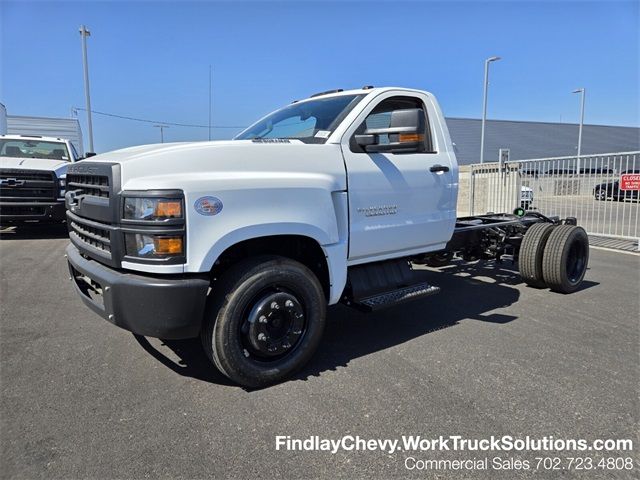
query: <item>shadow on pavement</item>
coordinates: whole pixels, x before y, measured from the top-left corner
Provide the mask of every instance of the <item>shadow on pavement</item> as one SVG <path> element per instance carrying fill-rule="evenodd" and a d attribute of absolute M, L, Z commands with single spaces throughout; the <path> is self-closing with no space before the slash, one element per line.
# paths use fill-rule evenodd
<path fill-rule="evenodd" d="M 440 272 L 462 276 L 479 281 L 486 280 L 502 284 L 515 286 L 523 283 L 519 272 L 517 263 L 513 263 L 509 260 L 505 260 L 499 263 L 494 261 L 479 261 L 471 263 L 461 261 L 452 263 L 439 269 Z M 599 285 L 599 283 L 587 280 L 583 280 L 577 292 Z"/>
<path fill-rule="evenodd" d="M 170 349 L 180 359 L 177 363 L 169 358 L 156 348 L 143 336 L 133 334 L 134 337 L 144 350 L 158 361 L 171 370 L 183 376 L 189 377 L 208 382 L 224 385 L 233 385 L 233 383 L 217 370 L 211 363 L 206 356 L 198 339 L 174 340 L 162 340 L 162 346 Z"/>
<path fill-rule="evenodd" d="M 452 327 L 463 321 L 478 321 L 504 325 L 518 318 L 512 315 L 492 312 L 496 309 L 508 307 L 519 299 L 520 293 L 516 286 L 522 283 L 516 266 L 506 261 L 500 264 L 494 262 L 456 263 L 438 270 L 434 269 L 419 270 L 425 281 L 442 288 L 440 294 L 370 314 L 365 314 L 341 305 L 331 307 L 328 311 L 327 326 L 323 340 L 316 354 L 307 366 L 291 379 L 301 380 L 320 375 L 324 372 L 347 366 L 351 360 L 396 346 L 434 331 Z M 144 337 L 137 337 L 138 342 L 151 355 L 164 365 L 178 374 L 217 384 L 234 385 L 217 371 L 205 356 L 198 340 L 164 340 L 161 349 L 154 348 Z M 181 360 L 176 363 L 161 351 L 166 347 Z M 599 284 L 585 280 L 582 290 Z"/>
<path fill-rule="evenodd" d="M 66 224 L 44 224 L 32 223 L 34 224 L 18 225 L 14 226 L 0 227 L 0 240 L 27 240 L 50 239 L 58 239 L 68 237 L 68 232 Z"/>

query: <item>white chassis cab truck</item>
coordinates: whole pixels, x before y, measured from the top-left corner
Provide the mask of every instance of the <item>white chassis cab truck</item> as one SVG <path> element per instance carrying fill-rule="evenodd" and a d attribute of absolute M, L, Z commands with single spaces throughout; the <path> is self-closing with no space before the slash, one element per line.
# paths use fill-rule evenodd
<path fill-rule="evenodd" d="M 564 220 L 527 211 L 457 218 L 458 167 L 442 112 L 432 94 L 410 88 L 369 88 L 326 92 L 295 102 L 262 118 L 230 141 L 221 141 L 140 146 L 107 153 L 68 167 L 66 201 L 71 244 L 66 248 L 71 280 L 84 303 L 111 323 L 140 335 L 170 339 L 200 337 L 207 356 L 223 374 L 245 387 L 261 387 L 284 379 L 310 359 L 322 338 L 327 306 L 340 302 L 364 310 L 373 310 L 438 293 L 439 288 L 423 282 L 412 269 L 412 264 L 444 265 L 455 256 L 465 260 L 498 259 L 505 254 L 514 256 L 526 284 L 568 293 L 580 287 L 588 262 L 588 238 L 572 217 Z"/>
<path fill-rule="evenodd" d="M 50 222 L 61 222 L 65 220 L 65 180 L 67 168 L 71 163 L 80 159 L 72 143 L 68 139 L 30 135 L 0 135 L 0 224 L 4 225 L 24 223 L 29 221 Z"/>

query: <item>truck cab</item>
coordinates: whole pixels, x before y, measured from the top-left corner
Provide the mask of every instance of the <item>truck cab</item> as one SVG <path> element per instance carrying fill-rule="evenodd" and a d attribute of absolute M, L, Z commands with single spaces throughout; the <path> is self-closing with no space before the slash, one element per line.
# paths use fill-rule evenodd
<path fill-rule="evenodd" d="M 68 166 L 79 159 L 76 149 L 68 139 L 30 135 L 0 135 L 0 224 L 5 225 L 32 221 L 45 222 L 60 222 L 65 220 L 65 207 L 64 202 L 66 170 Z"/>
<path fill-rule="evenodd" d="M 483 255 L 498 257 L 510 248 L 516 253 L 527 226 L 540 218 L 516 218 L 456 219 L 458 168 L 445 120 L 434 96 L 424 91 L 395 87 L 334 90 L 294 102 L 263 117 L 231 140 L 139 146 L 102 154 L 67 168 L 67 221 L 71 243 L 67 249 L 70 277 L 83 303 L 108 321 L 137 334 L 169 339 L 200 337 L 205 352 L 217 369 L 245 387 L 259 387 L 282 380 L 306 363 L 318 346 L 324 329 L 327 306 L 341 302 L 367 311 L 435 294 L 440 289 L 417 278 L 411 264 L 452 258 L 454 248 L 467 258 Z"/>

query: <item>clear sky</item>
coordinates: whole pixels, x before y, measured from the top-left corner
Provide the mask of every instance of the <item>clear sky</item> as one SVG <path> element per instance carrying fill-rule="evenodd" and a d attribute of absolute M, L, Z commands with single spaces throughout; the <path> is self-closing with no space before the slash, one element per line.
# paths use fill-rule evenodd
<path fill-rule="evenodd" d="M 293 100 L 326 89 L 393 85 L 426 89 L 437 95 L 446 116 L 480 118 L 484 59 L 495 54 L 504 58 L 492 64 L 488 116 L 497 119 L 578 122 L 579 98 L 569 92 L 581 86 L 587 89 L 585 123 L 636 126 L 640 124 L 639 2 L 598 1 L 594 2 L 567 1 L 329 2 L 321 1 L 263 2 L 37 2 L 0 0 L 0 100 L 13 115 L 70 116 L 73 106 L 84 107 L 80 25 L 85 23 L 93 34 L 88 40 L 92 106 L 94 110 L 160 121 L 207 125 L 208 119 L 208 70 L 213 65 L 213 124 L 223 126 L 245 126 L 266 113 Z M 95 149 L 99 152 L 130 145 L 159 142 L 159 130 L 148 124 L 94 115 Z M 206 140 L 207 128 L 172 126 L 165 131 L 165 141 Z M 231 138 L 239 129 L 215 128 L 213 138 Z M 85 112 L 79 112 L 86 144 Z"/>

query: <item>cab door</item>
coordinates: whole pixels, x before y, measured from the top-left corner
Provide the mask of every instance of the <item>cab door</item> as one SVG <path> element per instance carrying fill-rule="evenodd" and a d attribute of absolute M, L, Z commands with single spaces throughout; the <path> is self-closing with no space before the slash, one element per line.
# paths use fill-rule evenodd
<path fill-rule="evenodd" d="M 427 95 L 386 92 L 377 97 L 367 106 L 342 138 L 342 148 L 347 170 L 350 223 L 349 264 L 354 264 L 443 249 L 452 234 L 456 219 L 457 167 L 450 154 L 450 142 L 438 122 L 441 115 L 436 103 Z M 420 140 L 421 144 L 412 149 L 392 148 L 389 144 L 397 145 L 398 140 L 403 140 L 403 134 L 383 133 L 405 131 L 393 124 L 407 113 L 414 114 L 416 109 L 424 118 L 417 134 L 405 134 L 404 138 L 410 141 Z M 378 132 L 372 141 L 370 132 Z M 367 146 L 374 140 L 379 146 Z"/>

